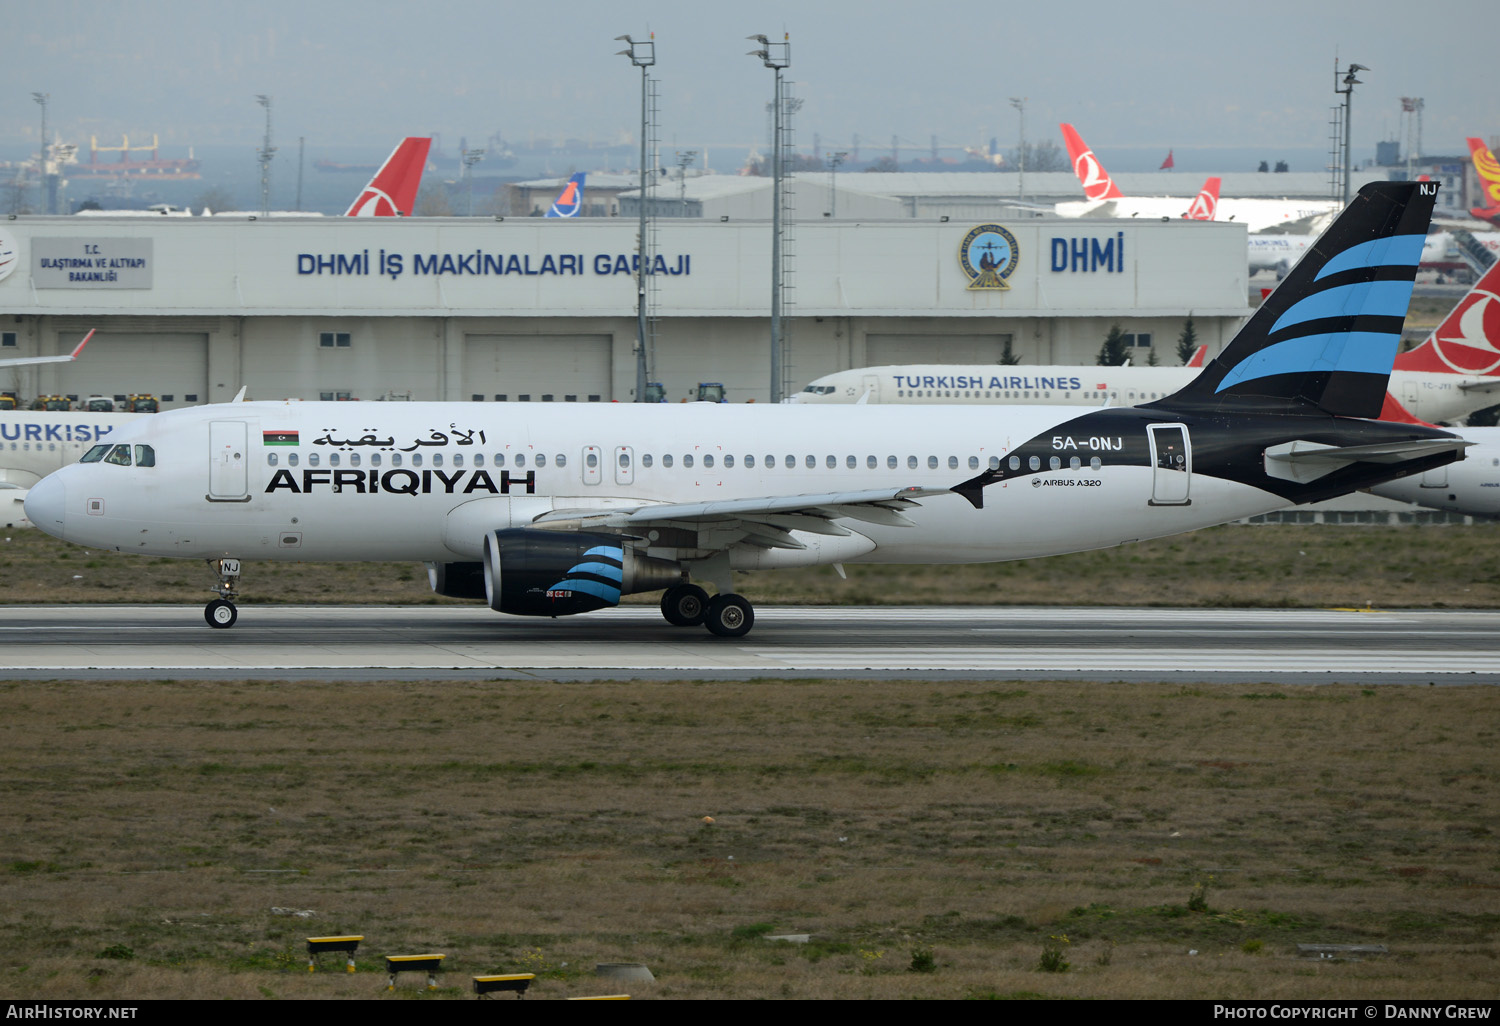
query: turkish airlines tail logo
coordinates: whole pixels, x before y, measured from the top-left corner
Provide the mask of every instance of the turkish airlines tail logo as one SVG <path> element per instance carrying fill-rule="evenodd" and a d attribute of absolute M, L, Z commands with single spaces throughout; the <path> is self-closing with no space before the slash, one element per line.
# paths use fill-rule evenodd
<path fill-rule="evenodd" d="M 1477 217 L 1489 220 L 1500 218 L 1500 163 L 1482 139 L 1469 137 L 1467 141 L 1471 150 L 1472 157 L 1481 185 L 1483 194 L 1488 206 L 1472 208 L 1470 213 Z"/>
<path fill-rule="evenodd" d="M 1082 184 L 1086 197 L 1090 200 L 1102 200 L 1122 198 L 1123 194 L 1116 187 L 1108 173 L 1071 124 L 1064 123 L 1060 126 L 1075 173 Z"/>
<path fill-rule="evenodd" d="M 1221 184 L 1221 177 L 1210 177 L 1206 181 L 1202 189 L 1194 200 L 1185 214 L 1186 219 L 1215 221 Z"/>
<path fill-rule="evenodd" d="M 374 216 L 379 217 L 408 216 L 412 213 L 422 174 L 425 168 L 431 140 L 425 137 L 407 137 L 399 144 L 348 210 L 346 216 L 359 217 Z"/>
<path fill-rule="evenodd" d="M 586 173 L 577 173 L 571 177 L 561 193 L 551 206 L 545 217 L 574 217 L 578 215 L 581 209 L 584 185 L 586 177 Z"/>
<path fill-rule="evenodd" d="M 1413 350 L 1397 355 L 1395 369 L 1400 370 L 1494 376 L 1500 377 L 1500 262 L 1496 262 L 1480 279 L 1425 341 Z"/>

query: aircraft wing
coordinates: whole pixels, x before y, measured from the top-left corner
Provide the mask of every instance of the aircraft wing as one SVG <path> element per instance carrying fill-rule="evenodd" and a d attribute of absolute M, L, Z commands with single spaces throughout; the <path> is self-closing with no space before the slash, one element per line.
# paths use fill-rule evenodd
<path fill-rule="evenodd" d="M 59 356 L 41 357 L 12 358 L 0 360 L 0 367 L 4 367 L 69 362 L 77 357 L 91 338 L 97 329 L 91 329 L 71 353 Z"/>
<path fill-rule="evenodd" d="M 535 518 L 532 526 L 557 529 L 677 527 L 692 530 L 712 529 L 742 534 L 744 542 L 769 548 L 803 548 L 807 547 L 789 534 L 792 530 L 832 536 L 847 536 L 852 532 L 833 521 L 847 519 L 885 526 L 915 526 L 901 511 L 920 504 L 915 499 L 947 493 L 947 489 L 909 487 L 895 490 L 883 489 L 688 503 L 649 504 L 623 509 L 600 510 L 594 509 L 554 510 Z"/>

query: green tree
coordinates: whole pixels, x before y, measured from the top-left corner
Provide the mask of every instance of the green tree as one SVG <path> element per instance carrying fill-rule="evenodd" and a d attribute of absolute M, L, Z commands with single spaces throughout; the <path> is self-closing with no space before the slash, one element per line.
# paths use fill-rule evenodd
<path fill-rule="evenodd" d="M 1189 315 L 1177 342 L 1177 353 L 1180 363 L 1185 366 L 1192 357 L 1199 344 L 1198 339 L 1192 317 Z"/>
<path fill-rule="evenodd" d="M 1111 328 L 1098 354 L 1097 364 L 1101 366 L 1119 366 L 1124 364 L 1129 355 L 1129 349 L 1124 338 L 1124 332 L 1117 322 Z"/>
<path fill-rule="evenodd" d="M 1006 336 L 1004 340 L 1002 353 L 998 361 L 1000 365 L 1018 365 L 1022 362 L 1019 355 L 1014 354 L 1012 346 L 1012 340 L 1010 336 Z"/>

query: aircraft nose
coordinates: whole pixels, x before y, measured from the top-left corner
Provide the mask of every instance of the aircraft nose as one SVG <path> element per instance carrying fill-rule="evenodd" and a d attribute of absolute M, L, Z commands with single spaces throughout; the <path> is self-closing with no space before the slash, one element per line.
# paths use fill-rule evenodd
<path fill-rule="evenodd" d="M 34 526 L 55 537 L 62 538 L 66 505 L 66 488 L 58 474 L 53 474 L 40 481 L 29 490 L 24 505 L 27 517 Z"/>

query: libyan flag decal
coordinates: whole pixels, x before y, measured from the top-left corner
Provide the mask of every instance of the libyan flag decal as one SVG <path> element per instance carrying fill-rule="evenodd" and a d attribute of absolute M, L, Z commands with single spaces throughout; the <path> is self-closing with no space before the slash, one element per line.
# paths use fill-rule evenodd
<path fill-rule="evenodd" d="M 263 444 L 269 446 L 295 446 L 299 444 L 298 431 L 264 431 L 263 436 Z"/>

